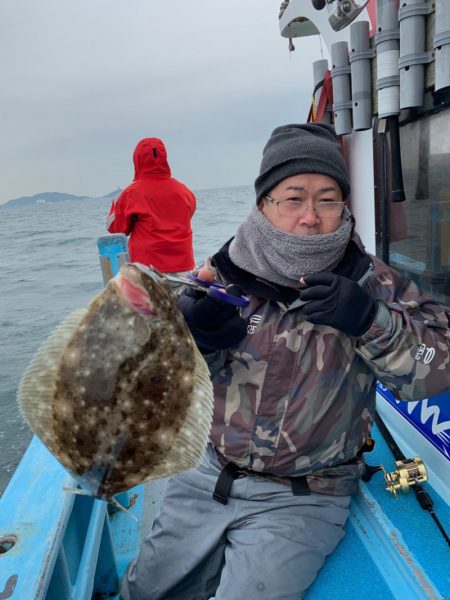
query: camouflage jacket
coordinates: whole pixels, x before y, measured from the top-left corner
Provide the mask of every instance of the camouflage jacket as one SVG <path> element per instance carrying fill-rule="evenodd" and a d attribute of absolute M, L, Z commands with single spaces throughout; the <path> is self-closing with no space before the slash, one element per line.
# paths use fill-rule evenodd
<path fill-rule="evenodd" d="M 224 283 L 237 283 L 251 299 L 251 304 L 240 312 L 248 325 L 246 338 L 236 347 L 207 356 L 215 393 L 215 407 L 210 438 L 217 451 L 227 459 L 246 469 L 279 477 L 306 476 L 310 490 L 344 496 L 356 492 L 365 467 L 361 460 L 352 461 L 369 437 L 375 408 L 375 385 L 377 378 L 402 400 L 419 400 L 450 389 L 450 334 L 447 315 L 443 307 L 423 295 L 414 283 L 364 251 L 352 239 L 343 260 L 333 271 L 358 282 L 367 292 L 380 301 L 378 315 L 370 328 L 361 338 L 353 338 L 331 327 L 311 324 L 302 317 L 297 291 L 271 284 L 240 269 L 231 262 L 226 245 L 210 260 L 217 279 Z"/>

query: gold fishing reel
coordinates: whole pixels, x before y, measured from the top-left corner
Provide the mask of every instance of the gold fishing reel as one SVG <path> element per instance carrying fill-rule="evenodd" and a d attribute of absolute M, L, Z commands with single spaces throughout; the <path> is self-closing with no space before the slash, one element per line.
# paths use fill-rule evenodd
<path fill-rule="evenodd" d="M 415 457 L 413 458 L 396 461 L 397 469 L 388 474 L 382 465 L 381 466 L 386 484 L 386 490 L 392 493 L 397 498 L 397 492 L 407 493 L 412 486 L 423 483 L 427 481 L 427 471 L 425 465 L 420 457 Z"/>

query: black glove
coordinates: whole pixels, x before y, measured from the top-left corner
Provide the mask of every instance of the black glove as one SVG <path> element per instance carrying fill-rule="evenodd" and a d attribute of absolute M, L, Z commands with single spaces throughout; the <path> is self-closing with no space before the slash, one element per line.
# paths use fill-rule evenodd
<path fill-rule="evenodd" d="M 369 329 L 375 318 L 378 307 L 377 302 L 360 287 L 356 282 L 331 272 L 323 272 L 315 274 L 304 276 L 303 280 L 307 288 L 300 291 L 300 299 L 308 302 L 301 309 L 306 320 L 312 323 L 331 326 L 351 336 L 359 337 Z"/>
<path fill-rule="evenodd" d="M 247 334 L 246 322 L 241 318 L 236 307 L 216 300 L 203 293 L 188 287 L 179 295 L 178 306 L 201 352 L 206 354 L 214 351 L 236 346 Z"/>

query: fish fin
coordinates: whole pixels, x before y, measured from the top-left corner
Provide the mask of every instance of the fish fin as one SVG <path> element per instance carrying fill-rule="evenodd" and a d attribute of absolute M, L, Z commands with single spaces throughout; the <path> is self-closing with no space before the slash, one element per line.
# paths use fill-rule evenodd
<path fill-rule="evenodd" d="M 64 487 L 62 488 L 65 493 L 70 493 L 75 495 L 79 495 L 93 497 L 95 496 L 90 492 L 86 490 L 79 488 L 72 488 Z"/>
<path fill-rule="evenodd" d="M 132 514 L 130 510 L 117 501 L 114 497 L 112 497 L 107 501 L 112 504 L 120 510 L 124 512 L 132 519 L 136 522 L 138 522 L 138 520 L 136 516 Z"/>
<path fill-rule="evenodd" d="M 25 372 L 18 387 L 17 400 L 21 413 L 33 431 L 51 450 L 52 446 L 53 401 L 58 367 L 62 353 L 74 332 L 86 314 L 87 309 L 78 309 L 69 314 L 53 331 L 40 347 L 32 359 Z"/>
<path fill-rule="evenodd" d="M 136 522 L 138 522 L 137 517 L 130 512 L 130 510 L 117 501 L 113 496 L 109 499 L 100 498 L 98 499 L 104 500 L 116 507 L 118 509 L 126 513 L 130 518 Z M 77 488 L 78 489 L 64 487 L 63 490 L 64 492 L 69 493 L 76 495 L 81 495 L 85 496 L 96 497 L 92 493 L 86 490 Z"/>

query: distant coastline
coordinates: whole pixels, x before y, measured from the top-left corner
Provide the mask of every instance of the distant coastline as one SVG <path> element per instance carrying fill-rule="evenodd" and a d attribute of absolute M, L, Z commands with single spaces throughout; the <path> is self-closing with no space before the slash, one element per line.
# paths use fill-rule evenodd
<path fill-rule="evenodd" d="M 122 190 L 119 188 L 116 189 L 102 196 L 95 197 L 89 196 L 83 196 L 66 193 L 56 192 L 44 192 L 28 196 L 24 196 L 10 200 L 0 205 L 0 209 L 5 208 L 18 208 L 33 205 L 40 205 L 53 204 L 76 201 L 78 202 L 82 201 L 103 200 L 111 202 L 113 198 L 119 195 Z M 236 185 L 223 188 L 210 188 L 194 190 L 194 194 L 212 192 L 224 189 L 230 189 L 238 190 L 247 188 L 252 186 L 246 185 Z"/>
<path fill-rule="evenodd" d="M 24 196 L 7 201 L 6 203 L 0 204 L 0 209 L 5 208 L 15 208 L 33 205 L 54 204 L 75 201 L 85 201 L 102 199 L 109 200 L 109 201 L 120 193 L 121 189 L 117 189 L 109 193 L 99 197 L 83 196 L 58 192 L 44 192 L 29 196 Z"/>

